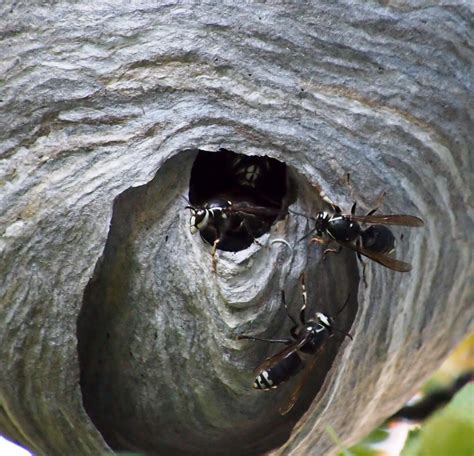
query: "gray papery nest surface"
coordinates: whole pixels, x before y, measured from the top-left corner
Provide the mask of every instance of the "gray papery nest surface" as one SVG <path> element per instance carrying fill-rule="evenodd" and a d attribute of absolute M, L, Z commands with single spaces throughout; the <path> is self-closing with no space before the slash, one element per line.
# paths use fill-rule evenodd
<path fill-rule="evenodd" d="M 430 375 L 473 325 L 473 152 L 472 119 L 473 5 L 466 1 L 434 6 L 427 2 L 306 2 L 240 5 L 236 3 L 198 5 L 148 2 L 4 2 L 0 7 L 0 363 L 0 432 L 40 455 L 99 455 L 114 449 L 152 454 L 263 454 L 325 455 L 337 449 L 326 429 L 329 425 L 346 445 L 354 443 L 402 405 Z M 237 253 L 218 251 L 217 274 L 212 271 L 209 245 L 189 232 L 189 212 L 186 208 L 192 167 L 199 150 L 214 152 L 224 148 L 245 155 L 268 156 L 285 163 L 294 193 L 288 197 L 293 210 L 312 215 L 325 206 L 318 193 L 323 190 L 347 211 L 354 199 L 367 211 L 385 190 L 382 212 L 415 214 L 426 220 L 424 229 L 393 228 L 398 244 L 396 256 L 414 265 L 410 274 L 395 273 L 372 262 L 367 265 L 367 287 L 362 283 L 360 266 L 350 250 L 322 261 L 321 248 L 296 241 L 313 226 L 307 219 L 290 214 L 250 247 Z M 235 339 L 239 333 L 279 337 L 287 335 L 290 324 L 279 297 L 284 288 L 292 313 L 300 307 L 299 275 L 306 270 L 311 311 L 334 312 L 350 294 L 350 305 L 338 320 L 338 327 L 353 334 L 354 341 L 335 336 L 326 344 L 300 401 L 290 413 L 281 417 L 277 410 L 291 392 L 292 380 L 269 394 L 252 390 L 253 370 L 273 347 Z M 270 242 L 279 237 L 288 241 L 295 250 Z"/>

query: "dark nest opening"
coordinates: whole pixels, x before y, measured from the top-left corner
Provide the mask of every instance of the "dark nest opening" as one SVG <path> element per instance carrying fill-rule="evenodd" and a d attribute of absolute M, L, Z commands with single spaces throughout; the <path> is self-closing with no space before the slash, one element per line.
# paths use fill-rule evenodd
<path fill-rule="evenodd" d="M 201 208 L 223 201 L 230 201 L 234 204 L 245 204 L 257 208 L 261 208 L 261 214 L 245 217 L 246 227 L 242 227 L 237 219 L 235 229 L 227 230 L 216 248 L 223 250 L 235 252 L 248 248 L 256 239 L 269 231 L 273 223 L 285 215 L 289 204 L 289 195 L 293 192 L 293 187 L 288 179 L 286 164 L 266 156 L 250 156 L 238 154 L 225 149 L 220 149 L 218 153 L 199 151 L 192 169 L 189 187 L 189 198 L 191 206 Z M 201 239 L 212 245 L 218 236 L 213 226 L 200 231 Z M 264 214 L 265 210 L 273 211 L 272 215 Z"/>
<path fill-rule="evenodd" d="M 185 205 L 181 196 L 189 188 L 190 205 L 199 206 L 218 196 L 251 202 L 259 206 L 279 208 L 279 215 L 268 221 L 267 230 L 276 220 L 285 216 L 297 188 L 300 195 L 315 193 L 299 174 L 284 164 L 270 158 L 240 155 L 224 150 L 212 153 L 190 150 L 173 157 L 160 167 L 154 179 L 143 186 L 130 188 L 116 198 L 109 232 L 103 254 L 86 289 L 77 327 L 80 380 L 84 408 L 108 445 L 115 451 L 132 451 L 152 455 L 260 455 L 279 447 L 287 441 L 296 423 L 325 389 L 323 384 L 345 336 L 334 336 L 324 347 L 295 407 L 284 417 L 278 411 L 294 389 L 301 377 L 297 375 L 272 393 L 257 392 L 251 389 L 255 351 L 264 355 L 274 347 L 220 347 L 215 351 L 211 332 L 217 330 L 205 311 L 213 294 L 195 293 L 205 277 L 188 272 L 195 259 L 186 225 L 179 225 Z M 354 254 L 347 250 L 324 263 L 309 259 L 306 267 L 310 314 L 321 311 L 330 315 L 351 295 L 348 307 L 337 319 L 337 327 L 348 332 L 357 310 L 357 267 Z M 300 293 L 294 289 L 295 284 L 284 284 L 290 308 L 293 295 L 299 309 Z M 236 237 L 233 247 L 243 248 L 254 240 Z M 222 335 L 228 340 L 235 338 L 234 329 L 224 327 Z M 283 310 L 277 314 L 286 322 L 282 325 L 289 331 L 290 322 Z M 334 287 L 334 277 L 343 279 Z M 277 335 L 284 337 L 289 332 L 285 330 Z M 255 172 L 254 164 L 262 171 Z"/>

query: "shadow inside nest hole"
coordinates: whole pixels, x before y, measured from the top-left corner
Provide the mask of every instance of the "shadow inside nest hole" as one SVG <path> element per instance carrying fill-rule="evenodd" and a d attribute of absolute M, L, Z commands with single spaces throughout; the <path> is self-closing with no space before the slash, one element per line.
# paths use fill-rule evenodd
<path fill-rule="evenodd" d="M 181 196 L 189 186 L 189 203 L 199 205 L 223 190 L 233 198 L 252 198 L 260 205 L 278 204 L 284 213 L 295 196 L 295 187 L 306 185 L 293 169 L 289 180 L 287 166 L 275 160 L 270 166 L 279 177 L 263 188 L 263 196 L 257 196 L 245 185 L 231 187 L 228 180 L 211 177 L 224 175 L 210 158 L 227 166 L 235 154 L 228 151 L 210 152 L 193 150 L 182 152 L 167 161 L 148 184 L 124 191 L 115 201 L 110 229 L 102 258 L 86 288 L 77 327 L 80 379 L 84 408 L 109 446 L 116 451 L 139 451 L 148 455 L 161 454 L 193 455 L 236 454 L 259 455 L 278 447 L 287 441 L 295 424 L 309 407 L 323 384 L 343 340 L 333 337 L 318 358 L 317 365 L 297 404 L 287 416 L 279 416 L 278 407 L 291 391 L 294 381 L 281 385 L 277 391 L 261 392 L 252 390 L 252 370 L 255 366 L 248 359 L 249 351 L 267 352 L 273 347 L 251 346 L 230 351 L 222 346 L 222 359 L 213 367 L 216 353 L 207 353 L 208 347 L 197 345 L 180 358 L 180 340 L 186 340 L 181 329 L 196 326 L 205 334 L 206 322 L 199 313 L 190 313 L 186 301 L 196 299 L 187 288 L 185 271 L 176 271 L 169 267 L 176 259 L 177 252 L 190 251 L 187 238 L 173 225 L 164 233 L 161 221 L 169 212 L 171 221 L 178 210 L 185 210 Z M 332 314 L 347 297 L 346 291 L 351 290 L 352 301 L 338 320 L 338 328 L 348 331 L 355 316 L 358 277 L 354 254 L 344 252 L 323 263 L 308 258 L 307 283 L 311 309 L 308 316 L 320 311 Z M 287 284 L 293 298 L 292 309 L 298 308 L 300 299 L 299 284 Z M 238 379 L 230 390 L 215 373 L 224 368 L 227 377 Z M 250 239 L 236 237 L 228 250 L 245 248 Z M 206 395 L 206 401 L 195 399 L 190 383 Z M 143 263 L 147 249 L 156 251 L 153 262 Z M 155 268 L 152 281 L 143 277 Z M 335 288 L 332 278 L 344 276 Z M 248 366 L 248 371 L 242 372 L 242 365 Z M 205 296 L 203 307 L 210 304 Z M 192 242 L 203 242 L 197 236 Z M 235 364 L 227 360 L 239 360 Z"/>
<path fill-rule="evenodd" d="M 296 185 L 290 174 L 285 163 L 266 156 L 249 156 L 235 153 L 226 149 L 221 149 L 217 152 L 199 151 L 193 164 L 189 186 L 189 201 L 192 207 L 202 208 L 221 204 L 226 201 L 230 201 L 234 207 L 241 205 L 249 205 L 256 211 L 256 215 L 249 215 L 236 217 L 234 222 L 229 223 L 230 227 L 225 230 L 217 246 L 220 250 L 236 252 L 246 249 L 258 238 L 269 231 L 275 222 L 284 218 L 288 210 L 288 206 L 296 200 Z M 216 232 L 215 226 L 211 224 L 200 232 L 201 238 L 207 243 L 212 245 L 219 236 Z M 245 228 L 242 224 L 242 218 L 245 223 Z"/>

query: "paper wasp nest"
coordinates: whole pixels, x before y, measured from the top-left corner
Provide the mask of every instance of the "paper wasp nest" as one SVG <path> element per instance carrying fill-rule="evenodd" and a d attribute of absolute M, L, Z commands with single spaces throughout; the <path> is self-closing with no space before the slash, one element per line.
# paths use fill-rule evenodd
<path fill-rule="evenodd" d="M 473 177 L 471 124 L 472 84 L 468 70 L 472 56 L 471 10 L 465 5 L 416 9 L 399 2 L 382 7 L 349 4 L 300 6 L 158 6 L 145 3 L 140 7 L 59 3 L 40 7 L 4 2 L 0 8 L 2 94 L 0 104 L 1 189 L 0 210 L 1 287 L 0 330 L 0 433 L 23 444 L 36 454 L 99 454 L 110 449 L 165 454 L 326 454 L 336 449 L 324 427 L 331 426 L 345 444 L 354 443 L 404 403 L 472 326 L 473 270 Z M 368 262 L 366 288 L 355 255 L 348 250 L 322 261 L 320 248 L 298 241 L 312 226 L 308 219 L 290 214 L 277 218 L 258 242 L 238 251 L 217 251 L 217 272 L 212 272 L 211 247 L 189 231 L 190 176 L 199 151 L 217 152 L 222 148 L 244 156 L 270 157 L 283 164 L 285 179 L 275 178 L 281 205 L 312 216 L 325 206 L 318 193 L 323 190 L 346 210 L 356 199 L 362 210 L 369 210 L 384 191 L 383 212 L 420 215 L 427 225 L 418 231 L 396 227 L 397 256 L 413 265 L 412 273 L 400 274 Z M 301 303 L 299 276 L 305 270 L 311 311 L 335 312 L 349 295 L 351 302 L 336 325 L 355 336 L 352 342 L 334 336 L 322 353 L 300 400 L 287 416 L 277 413 L 295 385 L 291 381 L 268 393 L 253 391 L 254 369 L 275 348 L 235 339 L 242 332 L 269 337 L 287 337 L 290 325 L 279 296 L 284 288 L 291 312 L 297 313 Z M 292 250 L 271 240 L 280 238 L 294 246 Z"/>

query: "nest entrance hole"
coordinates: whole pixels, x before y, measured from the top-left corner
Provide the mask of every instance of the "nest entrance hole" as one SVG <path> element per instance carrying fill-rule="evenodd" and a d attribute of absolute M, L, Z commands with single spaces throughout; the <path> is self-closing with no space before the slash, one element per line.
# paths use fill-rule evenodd
<path fill-rule="evenodd" d="M 265 156 L 254 156 L 239 154 L 226 149 L 221 149 L 217 152 L 199 151 L 192 168 L 189 189 L 189 200 L 192 207 L 203 208 L 208 204 L 220 199 L 228 200 L 235 204 L 243 203 L 267 209 L 275 210 L 275 216 L 245 216 L 245 221 L 248 228 L 242 229 L 228 230 L 219 243 L 218 249 L 235 252 L 246 249 L 253 243 L 255 239 L 270 231 L 272 224 L 285 216 L 289 203 L 289 191 L 292 187 L 289 180 L 286 165 L 278 160 Z M 217 238 L 216 230 L 211 227 L 199 232 L 204 241 L 212 245 Z"/>

